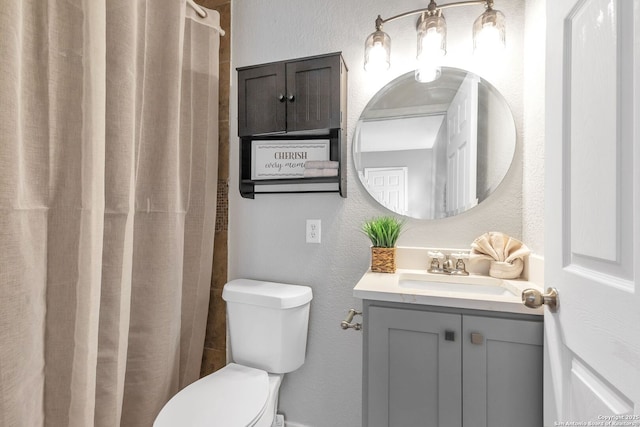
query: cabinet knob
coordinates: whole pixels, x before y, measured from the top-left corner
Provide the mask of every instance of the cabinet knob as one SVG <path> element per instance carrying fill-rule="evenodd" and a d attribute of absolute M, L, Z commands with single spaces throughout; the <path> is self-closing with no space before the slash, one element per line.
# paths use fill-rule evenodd
<path fill-rule="evenodd" d="M 281 93 L 278 95 L 278 99 L 280 102 L 284 102 L 286 99 L 285 95 Z"/>
<path fill-rule="evenodd" d="M 291 93 L 288 97 L 288 99 L 290 102 L 294 102 L 295 98 L 296 97 L 292 94 Z"/>
<path fill-rule="evenodd" d="M 484 340 L 484 338 L 482 334 L 478 333 L 471 333 L 470 336 L 471 343 L 475 345 L 482 345 Z"/>

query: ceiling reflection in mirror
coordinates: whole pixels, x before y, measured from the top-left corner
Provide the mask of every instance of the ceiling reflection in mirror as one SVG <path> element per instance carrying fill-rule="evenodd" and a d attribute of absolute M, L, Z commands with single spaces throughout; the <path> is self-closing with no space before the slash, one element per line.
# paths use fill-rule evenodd
<path fill-rule="evenodd" d="M 434 82 L 420 83 L 415 80 L 413 71 L 397 78 L 381 89 L 366 106 L 356 126 L 353 143 L 353 156 L 359 179 L 371 196 L 383 206 L 398 214 L 419 219 L 435 219 L 453 216 L 471 209 L 484 200 L 496 189 L 507 173 L 515 154 L 516 134 L 513 117 L 505 100 L 499 92 L 485 80 L 474 74 L 461 69 L 442 67 L 442 76 Z"/>

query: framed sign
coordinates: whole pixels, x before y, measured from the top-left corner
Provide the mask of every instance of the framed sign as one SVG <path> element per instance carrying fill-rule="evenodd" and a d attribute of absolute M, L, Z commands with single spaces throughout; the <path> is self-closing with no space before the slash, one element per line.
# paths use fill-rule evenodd
<path fill-rule="evenodd" d="M 283 179 L 304 178 L 305 163 L 310 160 L 317 161 L 330 160 L 330 139 L 315 139 L 313 140 L 256 140 L 252 141 L 252 165 L 251 180 Z"/>

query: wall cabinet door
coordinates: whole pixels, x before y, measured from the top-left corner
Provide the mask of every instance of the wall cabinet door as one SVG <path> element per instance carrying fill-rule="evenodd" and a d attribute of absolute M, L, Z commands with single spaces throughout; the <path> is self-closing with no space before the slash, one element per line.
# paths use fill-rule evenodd
<path fill-rule="evenodd" d="M 303 131 L 319 129 L 341 128 L 341 106 L 340 102 L 341 90 L 341 59 L 340 55 L 329 56 L 290 62 L 286 63 L 287 95 L 287 131 Z"/>
<path fill-rule="evenodd" d="M 238 136 L 246 136 L 287 132 L 326 131 L 343 127 L 342 118 L 346 108 L 346 67 L 339 53 L 254 66 L 238 68 Z"/>
<path fill-rule="evenodd" d="M 368 316 L 366 354 L 368 361 L 365 373 L 365 396 L 364 427 L 461 427 L 461 357 L 460 344 L 461 320 L 460 315 L 411 310 L 401 310 L 384 307 L 370 307 Z"/>
<path fill-rule="evenodd" d="M 238 70 L 238 130 L 239 136 L 251 135 L 286 131 L 286 92 L 285 63 L 281 62 Z"/>
<path fill-rule="evenodd" d="M 540 427 L 542 423 L 542 359 L 543 321 L 473 315 L 474 311 L 440 312 L 365 304 L 363 427 L 463 427 Z"/>

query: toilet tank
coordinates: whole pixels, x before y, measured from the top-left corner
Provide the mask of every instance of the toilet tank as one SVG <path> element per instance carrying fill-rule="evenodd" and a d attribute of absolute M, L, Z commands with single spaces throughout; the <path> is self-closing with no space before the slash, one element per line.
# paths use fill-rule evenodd
<path fill-rule="evenodd" d="M 237 279 L 227 283 L 224 287 L 222 296 L 227 305 L 229 336 L 233 360 L 237 363 L 275 373 L 287 373 L 298 369 L 305 361 L 310 301 L 312 297 L 311 287 L 245 279 Z"/>

